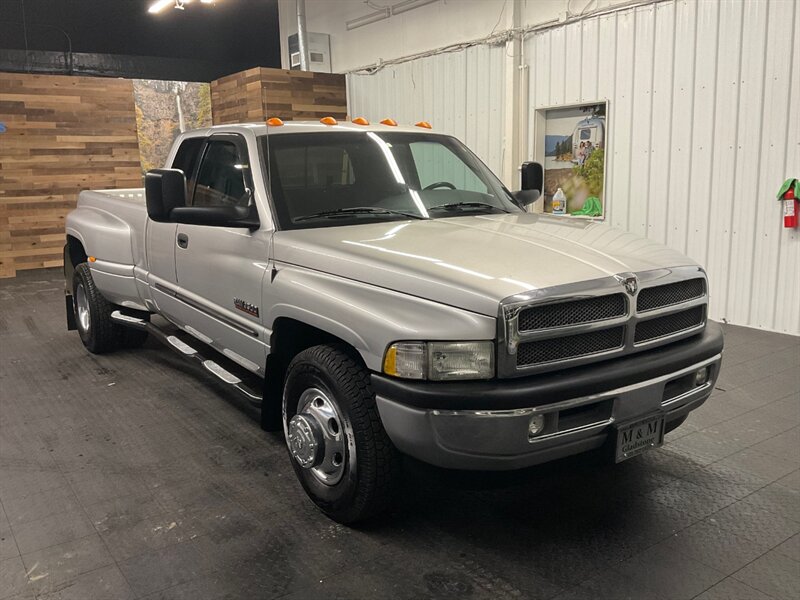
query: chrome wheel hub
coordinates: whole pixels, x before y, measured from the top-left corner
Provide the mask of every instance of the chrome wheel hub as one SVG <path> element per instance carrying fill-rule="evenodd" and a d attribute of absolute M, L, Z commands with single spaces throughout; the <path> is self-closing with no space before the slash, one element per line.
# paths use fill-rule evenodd
<path fill-rule="evenodd" d="M 290 420 L 287 427 L 287 443 L 291 454 L 301 467 L 310 471 L 313 476 L 326 485 L 334 485 L 340 481 L 345 471 L 345 461 L 354 459 L 355 453 L 349 442 L 353 439 L 350 425 L 343 420 L 337 404 L 327 393 L 318 388 L 309 388 L 302 393 L 298 402 L 297 413 Z"/>
<path fill-rule="evenodd" d="M 320 450 L 324 447 L 324 441 L 319 430 L 319 426 L 314 418 L 307 415 L 295 415 L 291 420 L 289 424 L 289 436 L 288 441 L 291 454 L 304 469 L 312 468 L 318 463 L 321 456 Z"/>
<path fill-rule="evenodd" d="M 83 332 L 88 332 L 90 327 L 90 316 L 88 300 L 83 283 L 79 283 L 76 290 L 75 297 L 76 313 L 78 324 Z"/>

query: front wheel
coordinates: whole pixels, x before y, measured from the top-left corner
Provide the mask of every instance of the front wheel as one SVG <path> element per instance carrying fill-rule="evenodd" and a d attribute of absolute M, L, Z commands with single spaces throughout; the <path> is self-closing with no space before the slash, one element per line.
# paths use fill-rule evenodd
<path fill-rule="evenodd" d="M 283 421 L 287 444 L 293 467 L 305 491 L 318 507 L 335 521 L 347 524 L 366 519 L 386 509 L 394 495 L 400 477 L 400 457 L 383 428 L 370 385 L 368 371 L 342 347 L 325 345 L 310 348 L 298 354 L 290 364 L 285 381 L 283 397 Z"/>
<path fill-rule="evenodd" d="M 77 330 L 84 345 L 91 353 L 100 354 L 109 352 L 122 348 L 133 348 L 142 345 L 147 337 L 147 332 L 124 327 L 114 322 L 111 317 L 111 313 L 119 307 L 105 299 L 96 287 L 93 280 L 90 269 L 86 263 L 82 263 L 75 268 L 73 279 L 73 303 Z"/>

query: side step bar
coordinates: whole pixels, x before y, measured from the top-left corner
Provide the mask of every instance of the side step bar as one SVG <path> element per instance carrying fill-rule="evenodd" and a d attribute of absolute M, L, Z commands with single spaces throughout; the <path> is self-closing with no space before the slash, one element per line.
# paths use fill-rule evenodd
<path fill-rule="evenodd" d="M 207 371 L 244 397 L 247 402 L 253 406 L 260 407 L 262 402 L 262 394 L 258 391 L 264 383 L 259 377 L 246 371 L 231 361 L 223 357 L 215 357 L 213 360 L 202 355 L 195 346 L 206 345 L 176 329 L 172 331 L 166 331 L 143 318 L 126 314 L 119 310 L 114 310 L 111 315 L 111 319 L 122 326 L 143 330 L 180 355 L 189 360 L 197 362 Z M 217 354 L 216 351 L 207 346 L 212 353 Z"/>

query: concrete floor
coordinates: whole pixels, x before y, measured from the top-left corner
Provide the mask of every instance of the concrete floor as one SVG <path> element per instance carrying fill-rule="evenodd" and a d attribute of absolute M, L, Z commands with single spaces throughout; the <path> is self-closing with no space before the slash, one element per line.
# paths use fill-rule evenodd
<path fill-rule="evenodd" d="M 76 333 L 65 331 L 61 274 L 54 270 L 21 274 L 17 279 L 0 281 L 0 598 L 80 599 L 165 598 L 512 598 L 759 599 L 800 597 L 800 339 L 730 326 L 722 376 L 714 396 L 672 435 L 663 448 L 616 466 L 605 464 L 594 454 L 516 473 L 498 475 L 449 473 L 412 463 L 398 508 L 383 521 L 359 530 L 339 526 L 318 513 L 294 479 L 281 437 L 266 433 L 228 393 L 160 346 L 99 357 L 86 353 Z"/>

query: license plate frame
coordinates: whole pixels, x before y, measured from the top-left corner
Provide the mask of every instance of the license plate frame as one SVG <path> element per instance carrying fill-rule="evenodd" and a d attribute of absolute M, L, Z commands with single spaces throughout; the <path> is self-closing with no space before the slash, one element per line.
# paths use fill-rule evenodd
<path fill-rule="evenodd" d="M 615 447 L 615 462 L 618 463 L 663 445 L 665 419 L 663 414 L 651 414 L 645 417 L 616 426 Z"/>

